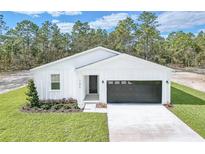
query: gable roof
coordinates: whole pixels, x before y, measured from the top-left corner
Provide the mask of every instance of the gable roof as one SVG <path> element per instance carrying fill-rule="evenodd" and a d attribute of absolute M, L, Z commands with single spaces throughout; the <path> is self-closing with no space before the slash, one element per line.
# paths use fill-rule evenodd
<path fill-rule="evenodd" d="M 101 64 L 111 61 L 115 59 L 117 59 L 121 57 L 125 57 L 130 58 L 134 60 L 138 60 L 143 62 L 148 63 L 154 66 L 159 68 L 164 69 L 171 71 L 172 71 L 174 70 L 170 68 L 156 63 L 142 59 L 142 58 L 137 57 L 123 53 L 120 54 L 116 56 L 111 57 L 104 60 L 99 61 L 94 63 L 88 64 L 87 65 L 76 68 L 78 70 L 80 70 L 90 66 L 95 66 L 93 65 Z"/>
<path fill-rule="evenodd" d="M 62 62 L 73 59 L 73 58 L 83 55 L 87 54 L 100 49 L 103 50 L 113 53 L 117 55 L 121 54 L 121 53 L 110 49 L 99 46 L 99 47 L 94 48 L 78 53 L 71 56 L 66 57 L 52 62 L 36 67 L 32 69 L 30 69 L 31 72 L 37 70 L 44 68 L 48 66 Z"/>

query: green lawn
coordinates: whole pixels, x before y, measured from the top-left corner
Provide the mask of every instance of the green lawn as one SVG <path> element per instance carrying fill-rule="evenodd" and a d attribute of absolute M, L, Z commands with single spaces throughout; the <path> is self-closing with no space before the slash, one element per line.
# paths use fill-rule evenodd
<path fill-rule="evenodd" d="M 20 112 L 20 108 L 25 102 L 25 92 L 26 88 L 22 88 L 5 94 L 0 94 L 0 141 L 109 141 L 108 137 L 107 118 L 106 114 L 94 113 L 26 113 Z M 188 125 L 202 136 L 205 138 L 205 93 L 195 90 L 191 88 L 174 83 L 172 83 L 172 95 L 171 99 L 174 106 L 171 110 L 174 113 Z"/>
<path fill-rule="evenodd" d="M 174 107 L 170 110 L 174 113 L 183 121 L 199 134 L 204 138 L 205 138 L 205 93 L 198 91 L 193 89 L 176 83 L 172 83 L 172 95 L 171 100 L 174 105 Z"/>
<path fill-rule="evenodd" d="M 25 103 L 25 92 L 26 88 L 22 88 L 5 94 L 0 94 L 0 141 L 61 141 L 109 141 L 108 137 L 107 118 L 106 114 L 96 113 L 24 113 L 20 111 L 20 107 Z"/>

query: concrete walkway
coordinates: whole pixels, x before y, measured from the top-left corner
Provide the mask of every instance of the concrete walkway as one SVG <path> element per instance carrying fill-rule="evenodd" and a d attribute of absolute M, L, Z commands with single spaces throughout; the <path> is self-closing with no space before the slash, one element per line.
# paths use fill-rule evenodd
<path fill-rule="evenodd" d="M 139 142 L 146 141 L 183 141 L 187 142 L 198 141 L 203 141 L 205 140 L 195 132 L 162 105 L 142 104 L 108 104 L 108 123 L 109 129 L 110 141 L 139 141 Z"/>
<path fill-rule="evenodd" d="M 86 104 L 84 109 L 83 112 L 87 112 L 100 113 L 107 113 L 107 108 L 97 108 L 95 103 L 93 104 L 89 103 L 87 104 Z"/>

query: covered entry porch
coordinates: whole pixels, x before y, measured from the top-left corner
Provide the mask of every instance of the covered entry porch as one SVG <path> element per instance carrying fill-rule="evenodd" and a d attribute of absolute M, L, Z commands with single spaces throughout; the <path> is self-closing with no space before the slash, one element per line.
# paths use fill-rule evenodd
<path fill-rule="evenodd" d="M 85 91 L 85 96 L 83 101 L 85 102 L 83 103 L 98 103 L 99 101 L 99 76 L 97 75 L 85 75 L 84 77 L 85 85 L 84 83 L 85 87 L 84 89 Z"/>

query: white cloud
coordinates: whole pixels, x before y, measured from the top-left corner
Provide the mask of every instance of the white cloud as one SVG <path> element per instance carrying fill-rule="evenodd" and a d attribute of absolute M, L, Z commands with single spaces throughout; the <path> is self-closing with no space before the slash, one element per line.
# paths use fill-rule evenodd
<path fill-rule="evenodd" d="M 20 11 L 16 12 L 19 13 L 29 15 L 34 15 L 44 13 L 44 11 Z"/>
<path fill-rule="evenodd" d="M 113 28 L 116 27 L 119 21 L 122 20 L 126 19 L 129 15 L 128 13 L 116 13 L 114 14 L 113 12 L 113 14 L 105 16 L 102 17 L 94 21 L 89 22 L 90 27 L 96 29 L 98 29 L 99 28 L 108 30 Z M 64 32 L 70 33 L 72 30 L 72 26 L 73 28 L 74 23 L 66 22 L 61 22 L 57 20 L 53 19 L 55 20 L 52 20 L 52 23 L 56 23 L 60 29 L 62 31 L 60 32 L 66 33 Z M 137 16 L 138 15 L 133 14 L 129 16 L 134 20 L 136 20 Z"/>
<path fill-rule="evenodd" d="M 56 23 L 62 33 L 70 33 L 72 30 L 74 23 L 64 22 L 59 22 L 57 23 Z"/>
<path fill-rule="evenodd" d="M 55 23 L 59 23 L 61 21 L 54 19 L 50 22 Z"/>
<path fill-rule="evenodd" d="M 53 17 L 57 17 L 63 15 L 70 15 L 68 16 L 80 15 L 83 13 L 79 11 L 48 11 L 47 13 L 53 16 Z"/>
<path fill-rule="evenodd" d="M 80 11 L 65 11 L 65 15 L 69 15 L 72 16 L 77 15 L 81 15 L 83 13 Z"/>
<path fill-rule="evenodd" d="M 15 13 L 25 14 L 33 17 L 39 17 L 40 14 L 44 13 L 44 11 L 19 11 Z"/>
<path fill-rule="evenodd" d="M 131 16 L 130 16 L 133 20 L 137 20 L 139 16 L 140 15 L 135 14 L 131 14 Z"/>
<path fill-rule="evenodd" d="M 89 22 L 89 26 L 90 24 L 91 28 L 98 29 L 96 28 L 106 29 L 110 29 L 116 27 L 114 26 L 118 26 L 117 25 L 120 20 L 124 20 L 125 19 L 129 16 L 128 13 L 116 13 L 114 14 L 113 12 L 113 14 L 105 16 L 102 16 L 104 17 L 98 19 L 95 21 Z"/>
<path fill-rule="evenodd" d="M 90 27 L 95 29 L 99 28 L 108 30 L 106 29 L 109 29 L 114 28 L 118 23 L 119 21 L 124 19 L 128 17 L 128 14 L 126 13 L 115 13 L 117 14 L 112 14 L 107 16 L 103 16 L 103 17 L 98 19 L 94 21 L 89 22 Z M 61 22 L 54 20 L 51 22 L 56 22 L 56 23 L 60 29 L 61 31 L 61 32 L 65 33 L 66 32 L 70 33 L 72 30 L 72 26 L 73 28 L 74 23 L 66 22 Z"/>
<path fill-rule="evenodd" d="M 158 20 L 159 24 L 160 24 L 159 29 L 161 32 L 169 32 L 173 31 L 182 30 L 190 28 L 194 28 L 195 26 L 199 26 L 205 24 L 205 12 L 164 12 L 158 16 Z"/>
<path fill-rule="evenodd" d="M 80 15 L 83 13 L 79 11 L 46 11 L 48 12 L 44 11 L 19 11 L 15 13 L 19 13 L 29 15 L 33 17 L 38 17 L 41 15 L 39 14 L 47 13 L 54 17 L 57 17 L 63 15 L 70 15 L 68 16 Z"/>
<path fill-rule="evenodd" d="M 91 28 L 97 29 L 99 28 L 108 30 L 113 28 L 117 26 L 118 22 L 121 20 L 123 20 L 130 16 L 133 20 L 136 20 L 138 16 L 136 15 L 138 14 L 133 14 L 129 15 L 128 13 L 112 13 L 112 14 L 105 16 L 102 17 L 94 21 L 90 21 L 89 24 Z M 23 11 L 19 12 L 15 12 L 18 13 L 29 15 L 34 17 L 38 17 L 41 15 L 39 14 L 47 13 L 54 17 L 57 17 L 63 15 L 70 15 L 68 16 L 80 15 L 83 13 L 79 11 L 43 11 Z M 67 32 L 70 33 L 74 24 L 75 23 L 67 22 L 61 22 L 58 20 L 53 18 L 52 23 L 56 23 L 60 29 L 63 33 Z"/>
<path fill-rule="evenodd" d="M 162 37 L 166 39 L 168 36 L 168 34 L 161 34 L 161 38 Z"/>
<path fill-rule="evenodd" d="M 203 32 L 205 32 L 205 29 L 200 29 L 199 28 L 198 33 L 202 31 Z"/>

